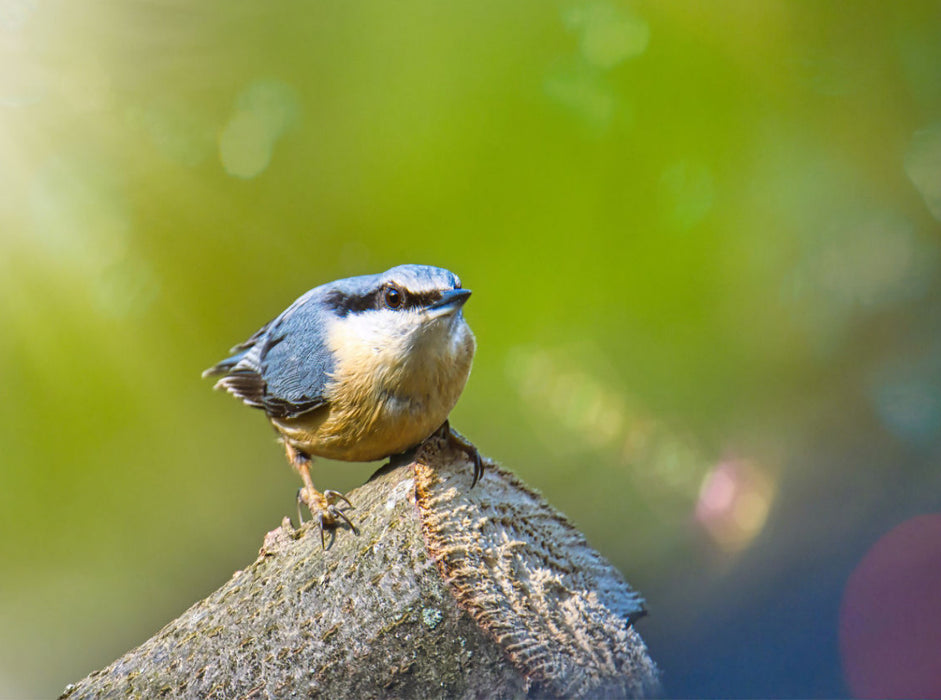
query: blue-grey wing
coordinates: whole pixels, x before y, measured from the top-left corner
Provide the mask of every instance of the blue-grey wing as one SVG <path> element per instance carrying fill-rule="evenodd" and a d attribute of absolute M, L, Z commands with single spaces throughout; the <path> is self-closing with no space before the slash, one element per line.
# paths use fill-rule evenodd
<path fill-rule="evenodd" d="M 278 317 L 255 333 L 249 340 L 232 349 L 235 354 L 206 371 L 203 376 L 223 375 L 216 385 L 239 398 L 248 405 L 264 409 L 268 415 L 279 418 L 294 417 L 326 405 L 325 386 L 333 369 L 333 363 L 324 339 L 325 317 L 317 301 L 315 289 L 300 298 Z"/>

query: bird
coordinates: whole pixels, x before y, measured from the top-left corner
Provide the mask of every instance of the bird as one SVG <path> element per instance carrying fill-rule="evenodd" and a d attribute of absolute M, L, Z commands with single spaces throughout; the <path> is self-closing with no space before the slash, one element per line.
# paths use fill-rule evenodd
<path fill-rule="evenodd" d="M 203 372 L 203 377 L 219 376 L 214 388 L 228 392 L 250 407 L 263 410 L 284 446 L 288 461 L 304 483 L 297 493 L 298 517 L 303 503 L 319 526 L 324 548 L 324 529 L 333 530 L 341 520 L 356 532 L 343 507 L 353 505 L 337 490 L 317 491 L 309 473 L 313 456 L 355 462 L 378 460 L 407 452 L 433 435 L 442 435 L 468 455 L 473 465 L 472 489 L 484 471 L 478 449 L 450 427 L 448 419 L 468 380 L 477 342 L 462 312 L 471 293 L 454 273 L 436 266 L 406 264 L 375 274 L 339 279 L 310 289 L 244 342 L 230 349 L 231 355 Z"/>

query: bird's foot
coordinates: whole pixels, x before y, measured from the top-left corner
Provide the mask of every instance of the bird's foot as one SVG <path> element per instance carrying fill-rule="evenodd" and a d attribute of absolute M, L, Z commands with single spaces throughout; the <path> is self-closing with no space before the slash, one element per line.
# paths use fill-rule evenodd
<path fill-rule="evenodd" d="M 476 446 L 450 426 L 449 421 L 446 421 L 436 432 L 436 434 L 446 439 L 450 445 L 454 446 L 465 454 L 473 466 L 473 475 L 471 487 L 472 489 L 482 476 L 484 469 L 482 458 Z"/>
<path fill-rule="evenodd" d="M 311 487 L 306 486 L 299 489 L 297 497 L 298 509 L 298 518 L 300 525 L 304 522 L 301 515 L 301 504 L 306 505 L 310 512 L 314 521 L 318 524 L 321 536 L 322 546 L 325 550 L 325 529 L 333 530 L 344 521 L 354 533 L 358 532 L 352 522 L 344 512 L 339 503 L 341 501 L 349 507 L 353 507 L 350 501 L 342 494 L 333 490 L 318 491 Z"/>

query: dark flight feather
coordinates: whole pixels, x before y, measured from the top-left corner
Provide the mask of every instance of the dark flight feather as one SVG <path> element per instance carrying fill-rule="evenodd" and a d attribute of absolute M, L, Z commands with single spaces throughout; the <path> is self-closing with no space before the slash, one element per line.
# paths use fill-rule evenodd
<path fill-rule="evenodd" d="M 247 340 L 232 349 L 233 355 L 205 371 L 204 376 L 223 376 L 214 387 L 226 390 L 250 406 L 263 409 L 270 417 L 283 418 L 295 417 L 319 408 L 327 403 L 324 388 L 333 365 L 323 337 L 325 319 L 316 298 L 322 288 L 315 288 L 300 298 L 278 317 L 258 330 Z"/>

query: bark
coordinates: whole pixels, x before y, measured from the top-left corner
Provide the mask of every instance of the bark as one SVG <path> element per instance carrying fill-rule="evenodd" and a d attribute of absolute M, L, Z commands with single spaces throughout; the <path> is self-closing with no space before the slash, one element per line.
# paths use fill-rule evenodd
<path fill-rule="evenodd" d="M 431 438 L 411 458 L 389 466 L 348 495 L 356 508 L 348 511 L 358 532 L 343 526 L 332 533 L 323 552 L 319 531 L 310 522 L 295 531 L 288 520 L 267 535 L 257 560 L 137 648 L 66 689 L 63 698 L 114 697 L 398 697 L 643 696 L 658 692 L 658 672 L 633 624 L 643 613 L 643 601 L 565 518 L 511 474 L 485 459 L 485 477 L 471 490 L 471 469 L 462 453 L 444 439 Z"/>

